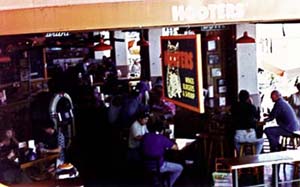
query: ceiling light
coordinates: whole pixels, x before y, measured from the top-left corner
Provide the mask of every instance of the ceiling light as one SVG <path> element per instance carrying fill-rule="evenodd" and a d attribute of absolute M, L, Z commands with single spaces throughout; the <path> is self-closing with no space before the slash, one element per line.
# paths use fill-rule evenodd
<path fill-rule="evenodd" d="M 236 42 L 237 43 L 255 43 L 255 39 L 250 37 L 249 37 L 247 32 L 244 32 L 243 36 L 237 39 Z"/>
<path fill-rule="evenodd" d="M 101 37 L 99 44 L 95 45 L 94 47 L 94 51 L 99 51 L 112 50 L 113 47 L 110 45 L 104 43 L 104 39 L 102 38 Z"/>
<path fill-rule="evenodd" d="M 140 34 L 141 38 L 137 43 L 138 46 L 147 47 L 150 45 L 148 41 L 146 40 L 145 40 L 143 32 L 143 29 L 142 29 Z"/>

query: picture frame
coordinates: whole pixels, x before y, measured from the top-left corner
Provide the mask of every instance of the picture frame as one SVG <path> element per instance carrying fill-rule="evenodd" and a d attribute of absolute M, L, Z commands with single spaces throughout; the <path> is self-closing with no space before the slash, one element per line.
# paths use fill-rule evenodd
<path fill-rule="evenodd" d="M 226 93 L 227 91 L 227 87 L 225 86 L 219 86 L 218 89 L 218 93 Z"/>
<path fill-rule="evenodd" d="M 217 48 L 217 44 L 215 40 L 209 40 L 207 43 L 207 50 L 210 51 L 215 51 Z"/>
<path fill-rule="evenodd" d="M 214 77 L 218 77 L 222 76 L 221 68 L 212 68 L 211 71 L 211 76 Z"/>
<path fill-rule="evenodd" d="M 226 85 L 226 83 L 225 79 L 218 79 L 217 82 L 218 86 L 222 86 Z"/>
<path fill-rule="evenodd" d="M 219 64 L 220 63 L 219 58 L 220 57 L 216 54 L 211 54 L 209 55 L 208 56 L 208 64 L 210 65 Z"/>

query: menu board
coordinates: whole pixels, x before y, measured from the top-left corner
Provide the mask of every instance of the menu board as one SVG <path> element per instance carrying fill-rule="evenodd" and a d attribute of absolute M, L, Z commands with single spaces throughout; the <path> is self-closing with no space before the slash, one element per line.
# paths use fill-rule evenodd
<path fill-rule="evenodd" d="M 201 113 L 204 113 L 204 102 L 202 80 L 202 72 L 201 49 L 201 39 L 200 35 L 180 35 L 176 36 L 161 36 L 162 63 L 163 85 L 163 95 L 165 99 L 174 103 L 179 106 Z"/>

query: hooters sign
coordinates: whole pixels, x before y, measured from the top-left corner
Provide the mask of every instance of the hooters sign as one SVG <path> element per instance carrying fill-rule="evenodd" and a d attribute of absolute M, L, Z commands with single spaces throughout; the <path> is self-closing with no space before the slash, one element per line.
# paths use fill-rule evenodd
<path fill-rule="evenodd" d="M 201 42 L 200 35 L 184 35 L 180 36 L 161 36 L 162 61 L 163 83 L 163 90 L 164 98 L 178 105 L 197 112 L 204 113 L 204 103 L 202 83 L 202 73 L 201 50 Z"/>

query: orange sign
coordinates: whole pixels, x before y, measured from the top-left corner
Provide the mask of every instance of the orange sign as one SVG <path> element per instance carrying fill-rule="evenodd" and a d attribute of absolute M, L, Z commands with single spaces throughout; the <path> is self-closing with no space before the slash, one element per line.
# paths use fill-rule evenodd
<path fill-rule="evenodd" d="M 36 33 L 47 32 L 93 30 L 134 28 L 176 25 L 190 25 L 235 23 L 249 21 L 254 22 L 292 20 L 299 20 L 300 14 L 299 8 L 300 6 L 300 1 L 290 0 L 274 0 L 264 1 L 262 7 L 262 0 L 191 0 L 187 1 L 177 0 L 0 0 L 0 20 L 1 24 L 0 31 L 0 35 Z"/>
<path fill-rule="evenodd" d="M 182 35 L 180 36 L 165 36 L 161 37 L 162 60 L 163 90 L 164 98 L 178 105 L 194 111 L 204 113 L 204 101 L 202 83 L 202 71 L 201 50 L 201 46 L 200 35 Z"/>

